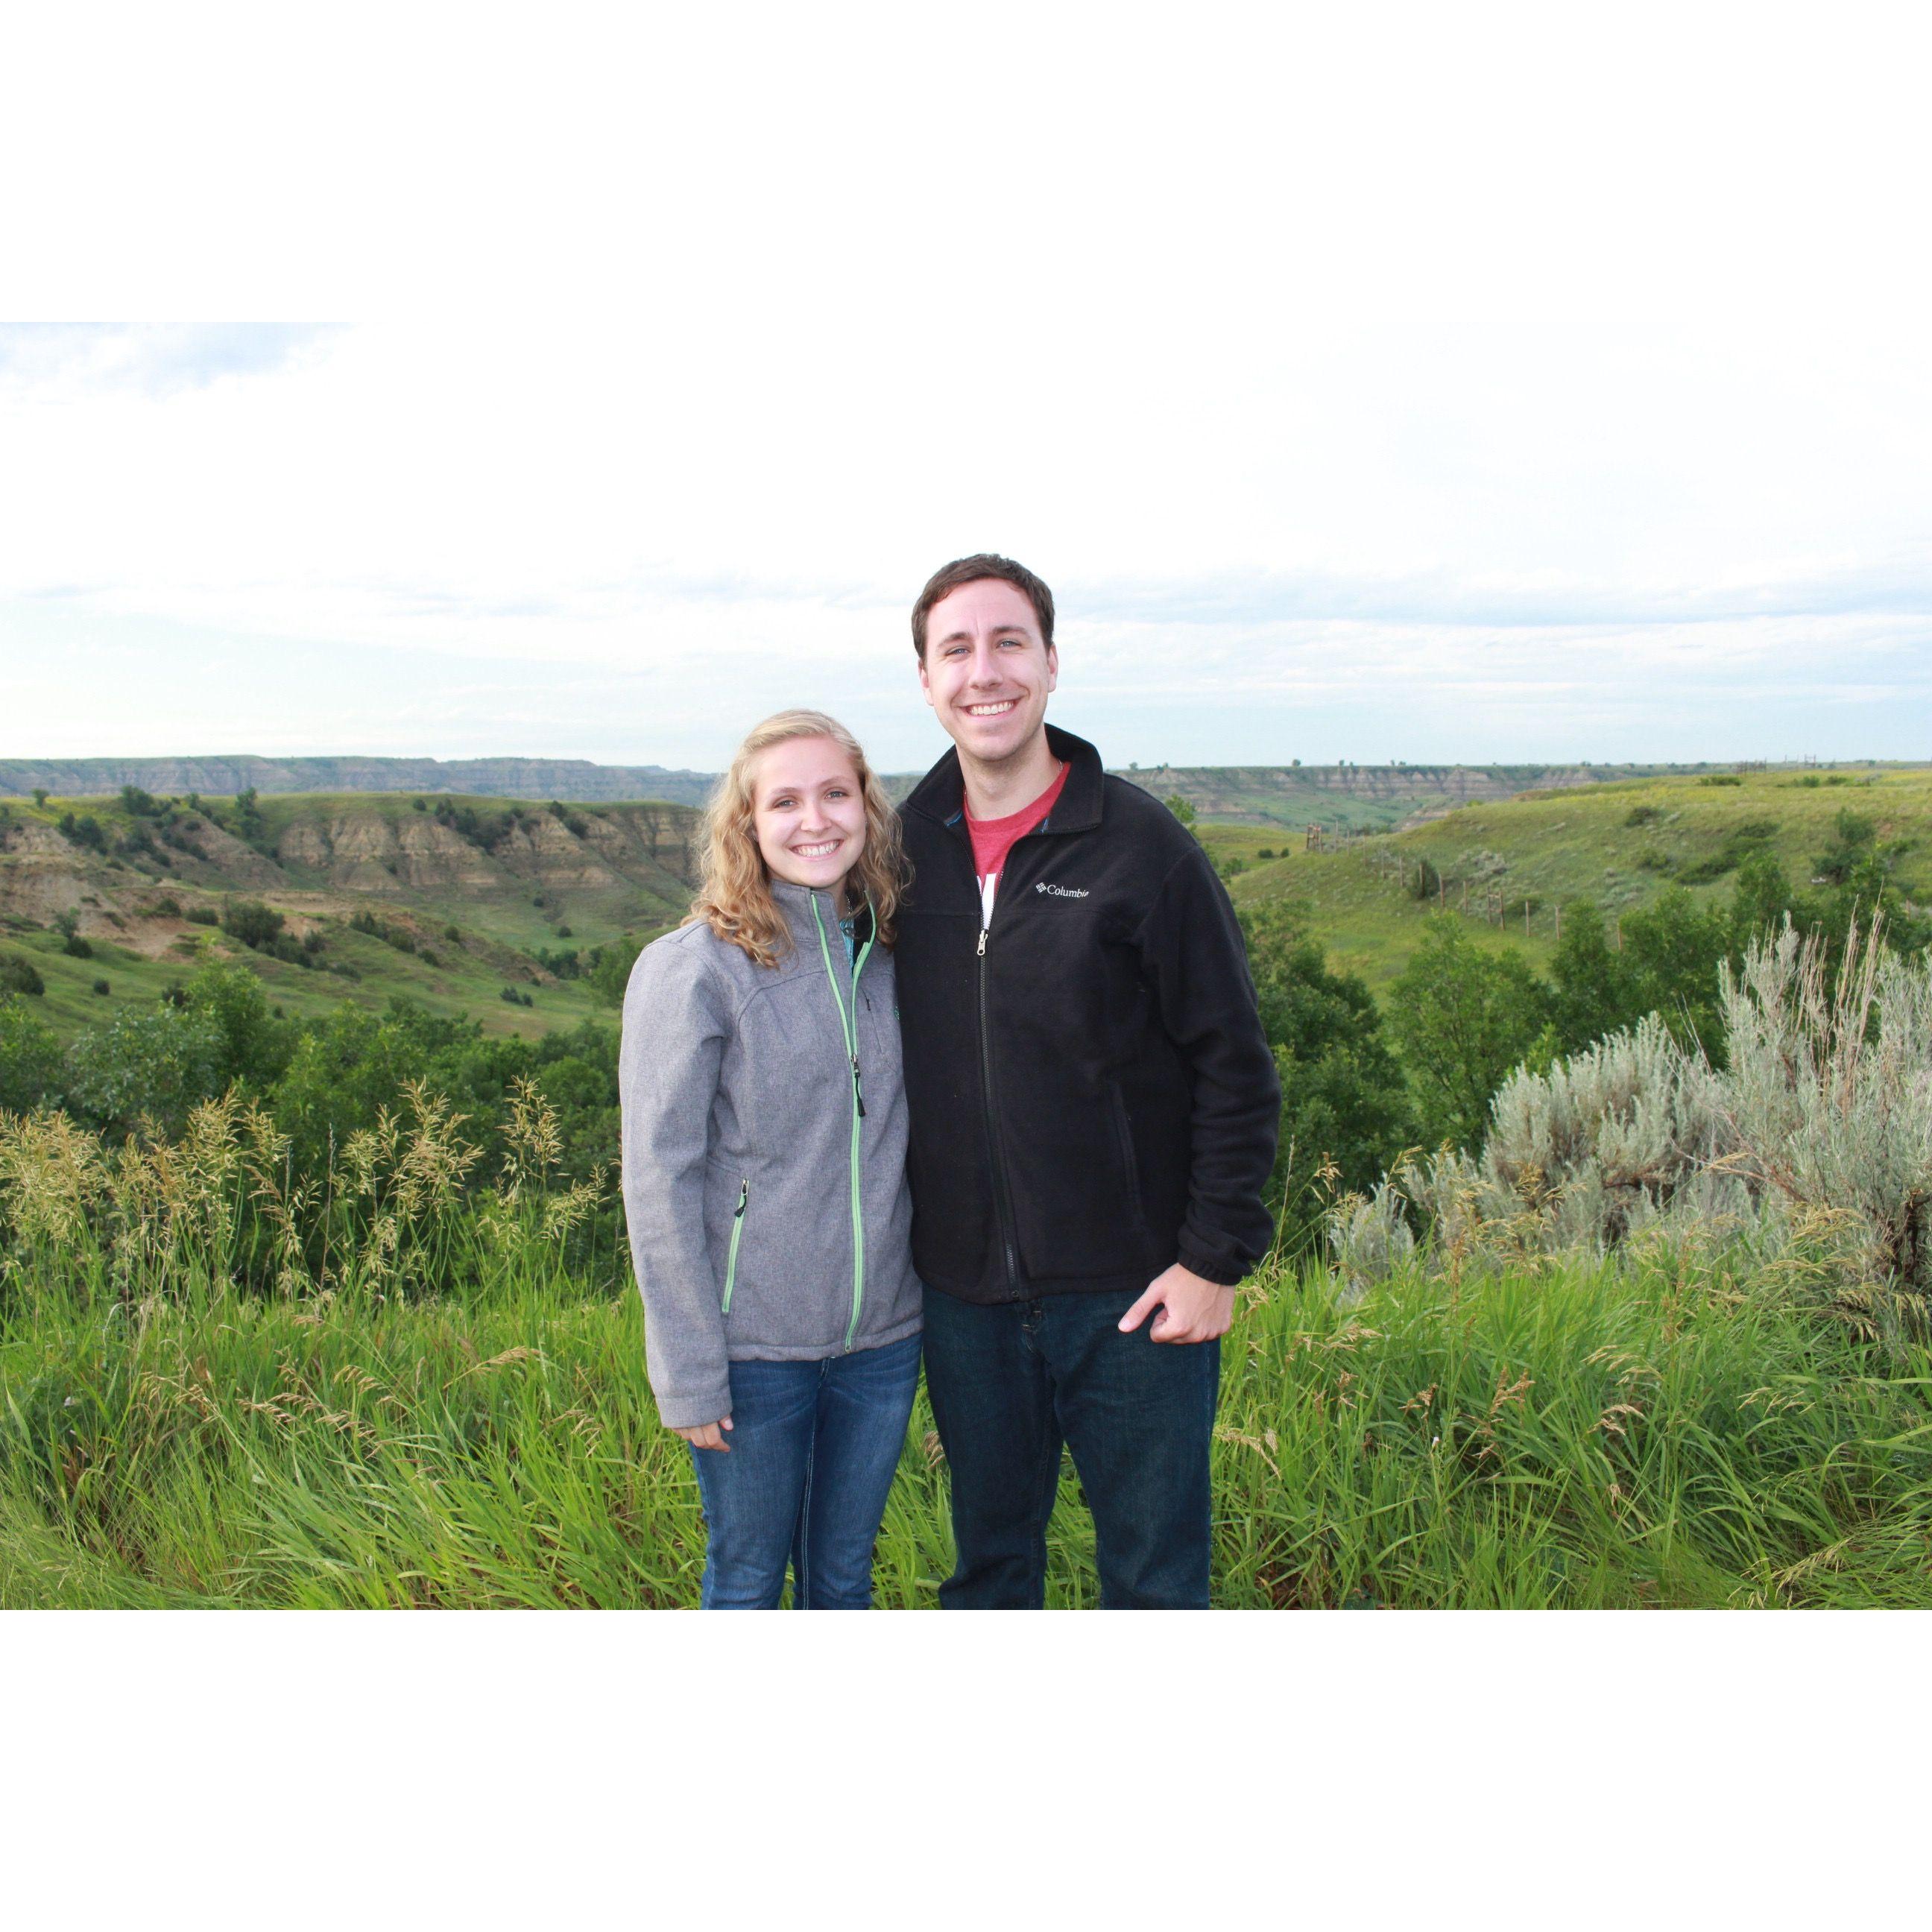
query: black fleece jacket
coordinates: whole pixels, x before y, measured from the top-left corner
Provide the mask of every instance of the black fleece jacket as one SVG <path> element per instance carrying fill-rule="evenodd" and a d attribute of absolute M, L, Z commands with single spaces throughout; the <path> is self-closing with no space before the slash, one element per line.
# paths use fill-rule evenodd
<path fill-rule="evenodd" d="M 902 809 L 914 878 L 895 952 L 911 1129 L 908 1158 L 916 1272 L 929 1286 L 976 1304 L 1144 1286 L 1176 1259 L 1210 1281 L 1236 1283 L 1267 1251 L 1274 1230 L 1262 1196 L 1275 1154 L 1280 1094 L 1236 920 L 1225 891 L 1199 844 L 1163 806 L 1136 786 L 1106 775 L 1091 745 L 1048 726 L 1049 747 L 1070 769 L 1049 819 L 1012 848 L 984 939 L 959 765 L 951 752 L 919 784 Z"/>

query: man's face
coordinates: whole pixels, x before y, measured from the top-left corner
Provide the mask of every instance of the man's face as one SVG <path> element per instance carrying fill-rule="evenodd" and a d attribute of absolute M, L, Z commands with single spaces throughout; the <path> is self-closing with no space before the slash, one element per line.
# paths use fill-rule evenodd
<path fill-rule="evenodd" d="M 1047 698 L 1057 682 L 1057 653 L 1042 642 L 1033 603 L 1018 586 L 1000 579 L 982 579 L 964 584 L 940 600 L 928 614 L 926 651 L 919 670 L 922 686 L 941 724 L 962 752 L 984 764 L 1003 763 L 1024 749 L 1041 729 Z"/>

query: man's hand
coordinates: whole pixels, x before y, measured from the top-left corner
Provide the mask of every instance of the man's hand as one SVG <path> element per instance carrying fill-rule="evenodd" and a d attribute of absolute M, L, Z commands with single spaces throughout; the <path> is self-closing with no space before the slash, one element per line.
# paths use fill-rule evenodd
<path fill-rule="evenodd" d="M 1155 1342 L 1197 1343 L 1220 1336 L 1231 1327 L 1236 1292 L 1234 1287 L 1208 1282 L 1176 1262 L 1155 1280 L 1121 1318 L 1118 1328 L 1125 1334 L 1136 1330 L 1156 1306 L 1162 1310 L 1149 1332 Z"/>
<path fill-rule="evenodd" d="M 718 1422 L 700 1426 L 675 1428 L 674 1431 L 696 1448 L 717 1450 L 729 1454 L 730 1444 L 723 1440 L 722 1432 L 732 1430 L 732 1418 L 728 1415 Z"/>

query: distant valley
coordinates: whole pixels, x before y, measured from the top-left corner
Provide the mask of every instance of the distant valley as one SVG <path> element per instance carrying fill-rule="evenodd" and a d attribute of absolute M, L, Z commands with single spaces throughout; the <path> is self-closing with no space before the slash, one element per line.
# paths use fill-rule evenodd
<path fill-rule="evenodd" d="M 355 756 L 274 759 L 238 755 L 119 759 L 0 760 L 0 797 L 31 798 L 38 789 L 61 799 L 112 796 L 128 784 L 159 796 L 232 797 L 251 790 L 262 797 L 316 794 L 416 794 L 427 796 L 586 804 L 651 800 L 701 806 L 716 775 L 652 765 L 607 766 L 585 760 L 506 758 L 451 760 Z M 1694 775 L 1714 766 L 1538 764 L 1438 765 L 1293 764 L 1224 767 L 1129 766 L 1118 774 L 1161 796 L 1180 796 L 1204 820 L 1298 827 L 1318 822 L 1338 826 L 1384 828 L 1436 815 L 1456 806 L 1535 790 L 1651 777 Z M 884 780 L 896 800 L 908 794 L 920 774 L 901 772 Z"/>

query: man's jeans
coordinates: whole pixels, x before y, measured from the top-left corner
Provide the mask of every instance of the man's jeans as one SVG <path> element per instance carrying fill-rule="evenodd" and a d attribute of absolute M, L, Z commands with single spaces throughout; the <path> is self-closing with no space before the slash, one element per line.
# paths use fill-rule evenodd
<path fill-rule="evenodd" d="M 1063 1441 L 1071 1453 L 1094 1519 L 1102 1608 L 1206 1608 L 1209 1604 L 1210 1455 L 1219 1381 L 1220 1343 L 1154 1343 L 1151 1317 L 1129 1335 L 1116 1324 L 1138 1296 L 1128 1292 L 1064 1294 L 1005 1306 L 979 1306 L 928 1288 L 924 1298 L 926 1382 L 951 1476 L 957 1567 L 939 1592 L 944 1608 L 1041 1608 L 1044 1598 L 1046 1525 L 1056 1496 Z"/>
<path fill-rule="evenodd" d="M 737 1361 L 730 1364 L 733 1428 L 723 1436 L 730 1451 L 692 1448 L 709 1537 L 700 1602 L 705 1609 L 772 1609 L 779 1603 L 790 1560 L 795 1608 L 869 1609 L 873 1548 L 906 1432 L 920 1375 L 920 1339 L 916 1334 L 886 1346 L 816 1361 Z"/>

